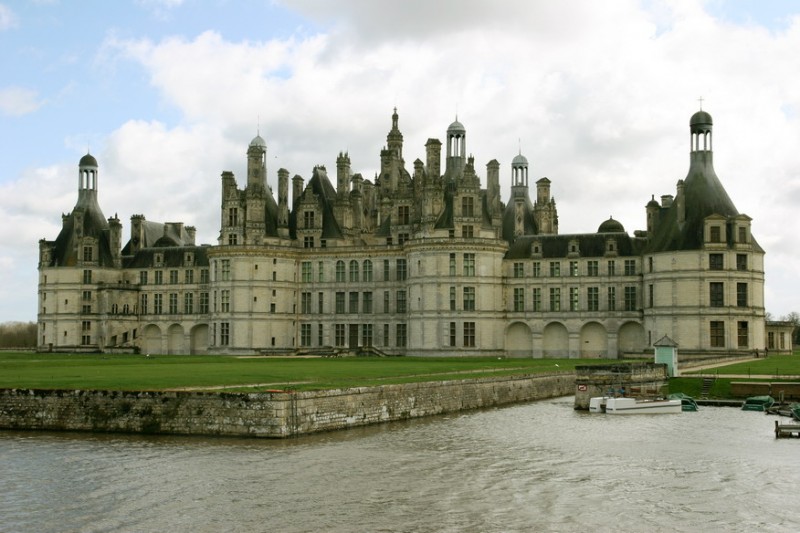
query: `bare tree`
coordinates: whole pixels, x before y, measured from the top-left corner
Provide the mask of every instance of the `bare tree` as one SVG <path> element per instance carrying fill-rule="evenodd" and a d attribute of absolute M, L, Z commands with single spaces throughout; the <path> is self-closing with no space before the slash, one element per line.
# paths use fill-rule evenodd
<path fill-rule="evenodd" d="M 34 348 L 36 345 L 37 326 L 35 322 L 5 322 L 0 325 L 0 348 Z"/>
<path fill-rule="evenodd" d="M 794 326 L 793 335 L 792 333 L 794 345 L 800 344 L 800 313 L 793 311 L 782 317 L 782 320 L 786 322 L 791 322 Z"/>

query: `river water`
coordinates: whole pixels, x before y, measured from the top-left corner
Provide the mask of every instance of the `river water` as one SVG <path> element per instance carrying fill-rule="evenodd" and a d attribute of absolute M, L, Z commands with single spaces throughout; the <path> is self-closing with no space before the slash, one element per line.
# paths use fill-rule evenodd
<path fill-rule="evenodd" d="M 732 408 L 704 408 L 695 414 L 626 416 L 594 415 L 572 410 L 572 397 L 509 407 L 352 430 L 281 441 L 17 432 L 0 431 L 0 532 L 126 531 L 440 532 L 593 531 L 800 531 L 800 440 L 773 438 L 774 417 Z"/>

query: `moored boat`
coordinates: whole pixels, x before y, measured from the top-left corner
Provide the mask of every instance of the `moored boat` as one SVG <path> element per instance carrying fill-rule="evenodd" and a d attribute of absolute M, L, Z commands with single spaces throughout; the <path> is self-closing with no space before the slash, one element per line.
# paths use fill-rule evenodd
<path fill-rule="evenodd" d="M 676 399 L 681 401 L 682 411 L 691 412 L 695 412 L 699 410 L 698 405 L 694 398 L 683 393 L 673 393 L 668 395 L 668 399 Z"/>
<path fill-rule="evenodd" d="M 768 396 L 758 396 L 748 397 L 745 401 L 742 407 L 742 410 L 751 411 L 759 411 L 764 412 L 776 402 L 772 397 L 767 395 Z"/>
<path fill-rule="evenodd" d="M 610 397 L 605 396 L 590 398 L 589 411 L 593 413 L 626 414 L 649 414 L 672 413 L 678 413 L 682 412 L 682 403 L 680 399 L 664 399 L 652 400 L 623 397 Z"/>
<path fill-rule="evenodd" d="M 609 414 L 649 414 L 672 413 L 678 413 L 682 412 L 682 405 L 681 400 L 673 399 L 646 400 L 640 399 L 622 397 L 624 398 L 607 398 L 605 412 Z"/>

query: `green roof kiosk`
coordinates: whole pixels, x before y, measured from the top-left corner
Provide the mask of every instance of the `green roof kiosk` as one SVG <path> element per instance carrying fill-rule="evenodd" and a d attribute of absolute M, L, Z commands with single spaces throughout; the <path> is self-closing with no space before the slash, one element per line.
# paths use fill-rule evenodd
<path fill-rule="evenodd" d="M 677 362 L 677 350 L 678 344 L 666 335 L 653 344 L 655 348 L 655 363 L 662 363 L 667 365 L 667 375 L 670 377 L 677 377 L 679 374 Z"/>

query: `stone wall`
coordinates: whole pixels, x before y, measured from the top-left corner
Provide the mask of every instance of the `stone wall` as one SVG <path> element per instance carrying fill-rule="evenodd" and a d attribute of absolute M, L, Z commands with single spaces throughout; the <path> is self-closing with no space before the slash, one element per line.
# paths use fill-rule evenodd
<path fill-rule="evenodd" d="M 573 394 L 576 376 L 570 372 L 544 376 L 535 375 L 407 384 L 307 392 L 278 391 L 254 393 L 220 393 L 157 391 L 151 392 L 0 389 L 0 428 L 50 430 L 267 437 L 280 438 L 300 434 L 342 429 L 378 423 L 549 398 Z"/>

